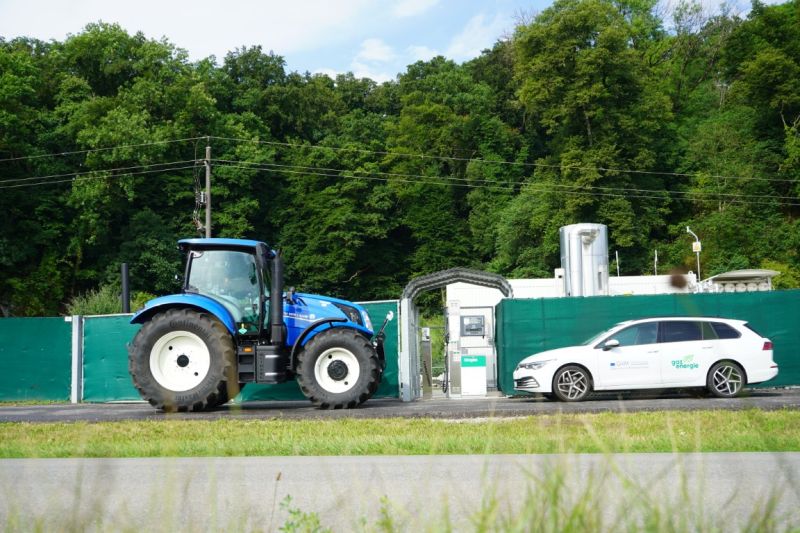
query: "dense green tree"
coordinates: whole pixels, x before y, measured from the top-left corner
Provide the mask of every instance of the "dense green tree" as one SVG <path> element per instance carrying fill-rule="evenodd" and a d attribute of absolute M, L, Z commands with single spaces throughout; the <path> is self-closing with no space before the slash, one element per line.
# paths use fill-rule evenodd
<path fill-rule="evenodd" d="M 579 222 L 605 222 L 626 274 L 650 273 L 653 249 L 658 249 L 662 268 L 695 268 L 687 224 L 703 239 L 703 277 L 731 269 L 762 266 L 783 271 L 778 287 L 798 287 L 800 270 L 800 1 L 768 6 L 756 1 L 745 19 L 724 10 L 708 18 L 695 0 L 683 0 L 663 21 L 653 0 L 557 0 L 551 7 L 517 27 L 513 34 L 462 65 L 441 56 L 409 65 L 395 80 L 380 84 L 348 73 L 335 76 L 291 72 L 281 56 L 254 46 L 193 62 L 173 43 L 128 33 L 116 24 L 96 23 L 60 42 L 0 38 L 0 315 L 38 315 L 65 312 L 67 303 L 114 292 L 121 262 L 130 262 L 135 290 L 157 293 L 172 292 L 181 261 L 174 244 L 178 238 L 205 234 L 198 194 L 204 185 L 206 145 L 211 147 L 213 235 L 262 239 L 285 254 L 288 281 L 299 288 L 357 299 L 395 298 L 413 276 L 455 266 L 485 268 L 510 276 L 550 277 L 559 264 L 558 227 Z"/>

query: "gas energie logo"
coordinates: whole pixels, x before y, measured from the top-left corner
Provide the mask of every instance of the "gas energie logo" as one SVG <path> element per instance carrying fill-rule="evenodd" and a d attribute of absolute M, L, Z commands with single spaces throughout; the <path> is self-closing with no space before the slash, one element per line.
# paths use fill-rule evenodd
<path fill-rule="evenodd" d="M 699 364 L 694 362 L 694 355 L 686 355 L 682 359 L 672 360 L 671 362 L 672 366 L 677 369 L 695 369 L 699 367 Z"/>

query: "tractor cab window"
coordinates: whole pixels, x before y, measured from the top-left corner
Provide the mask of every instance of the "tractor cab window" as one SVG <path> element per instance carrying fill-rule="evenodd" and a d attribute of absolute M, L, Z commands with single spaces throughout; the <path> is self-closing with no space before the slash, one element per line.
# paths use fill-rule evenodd
<path fill-rule="evenodd" d="M 258 332 L 258 325 L 260 294 L 258 269 L 253 255 L 248 253 L 228 250 L 196 250 L 191 252 L 190 266 L 186 290 L 208 296 L 221 303 L 232 314 L 239 334 L 254 334 Z"/>

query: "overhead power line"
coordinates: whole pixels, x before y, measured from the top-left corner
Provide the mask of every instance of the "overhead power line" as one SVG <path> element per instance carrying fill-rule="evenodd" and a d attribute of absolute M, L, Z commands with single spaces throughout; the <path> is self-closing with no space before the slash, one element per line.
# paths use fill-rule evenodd
<path fill-rule="evenodd" d="M 696 178 L 701 177 L 719 179 L 763 181 L 770 182 L 795 182 L 791 179 L 738 176 L 732 176 L 705 174 L 700 172 L 694 173 L 686 173 L 662 171 L 652 171 L 625 169 L 608 167 L 597 167 L 581 165 L 559 165 L 500 160 L 489 160 L 477 158 L 465 158 L 449 156 L 440 156 L 425 154 L 411 154 L 399 152 L 379 151 L 356 148 L 346 148 L 312 145 L 296 144 L 272 141 L 265 141 L 242 138 L 226 137 L 216 137 L 212 136 L 211 139 L 235 142 L 244 142 L 297 149 L 329 150 L 336 152 L 356 152 L 376 155 L 447 161 L 470 162 L 485 164 L 490 164 L 564 170 L 574 170 L 597 171 L 659 176 L 688 177 Z"/>
<path fill-rule="evenodd" d="M 405 178 L 413 178 L 419 180 L 445 180 L 454 184 L 461 182 L 473 184 L 481 183 L 491 186 L 500 186 L 513 190 L 520 186 L 525 186 L 525 183 L 515 184 L 501 181 L 475 178 L 461 178 L 450 176 L 430 176 L 416 174 L 394 173 L 375 171 L 346 170 L 331 168 L 242 161 L 218 159 L 212 161 L 226 164 L 230 163 L 235 164 L 253 165 L 253 168 L 258 168 L 266 170 L 286 168 L 322 172 L 331 172 L 375 175 Z M 793 196 L 756 195 L 733 193 L 723 193 L 696 191 L 682 191 L 633 188 L 586 185 L 552 184 L 548 186 L 559 188 L 574 188 L 578 187 L 593 190 L 601 190 L 676 195 L 706 196 L 716 199 L 723 197 L 757 199 L 798 200 Z M 324 174 L 328 176 L 335 176 L 341 174 Z"/>
<path fill-rule="evenodd" d="M 89 170 L 81 172 L 74 172 L 41 176 L 37 176 L 21 178 L 15 178 L 0 180 L 0 185 L 17 182 L 23 182 L 40 180 L 43 183 L 47 183 L 52 178 L 78 177 L 99 172 L 115 172 L 133 170 L 143 168 L 183 164 L 194 162 L 194 160 L 185 160 L 166 163 L 156 163 L 106 169 Z"/>
<path fill-rule="evenodd" d="M 536 191 L 577 196 L 596 196 L 663 200 L 673 194 L 682 194 L 687 197 L 676 199 L 714 201 L 727 201 L 733 203 L 757 205 L 766 205 L 777 204 L 789 206 L 800 206 L 800 202 L 791 197 L 757 196 L 750 198 L 745 195 L 730 194 L 722 199 L 715 193 L 685 191 L 659 191 L 645 189 L 566 185 L 547 183 L 528 183 L 522 186 Z M 452 186 L 468 188 L 488 188 L 503 191 L 513 191 L 517 189 L 517 185 L 499 183 L 488 180 L 473 180 L 477 181 L 490 181 L 488 186 L 468 182 L 462 178 L 448 178 L 408 175 L 396 175 L 392 178 L 367 175 L 343 174 L 344 171 L 324 169 L 315 170 L 311 167 L 301 167 L 294 169 L 290 166 L 275 166 L 244 162 L 232 162 L 222 163 L 223 160 L 217 160 L 225 167 L 273 172 L 280 174 L 303 175 L 388 182 L 398 182 L 442 186 Z"/>
<path fill-rule="evenodd" d="M 119 145 L 107 147 L 82 150 L 61 152 L 35 155 L 15 157 L 5 158 L 0 159 L 0 162 L 27 160 L 51 157 L 60 157 L 70 155 L 93 153 L 125 148 L 133 148 L 157 145 L 198 140 L 205 137 L 188 137 L 190 138 L 173 139 L 143 143 L 123 145 Z"/>
<path fill-rule="evenodd" d="M 27 183 L 12 185 L 4 185 L 0 184 L 0 189 L 7 189 L 59 184 L 76 182 L 80 181 L 97 179 L 120 178 L 131 176 L 160 173 L 163 172 L 187 170 L 195 168 L 193 165 L 178 167 L 168 167 L 155 169 L 126 172 L 115 174 L 111 170 L 97 171 L 80 175 L 74 173 L 71 178 L 65 179 L 46 181 L 42 181 L 34 183 Z"/>

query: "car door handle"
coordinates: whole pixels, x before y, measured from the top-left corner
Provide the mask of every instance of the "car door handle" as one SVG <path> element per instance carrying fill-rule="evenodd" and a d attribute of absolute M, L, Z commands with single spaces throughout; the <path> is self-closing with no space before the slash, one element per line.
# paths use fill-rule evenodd
<path fill-rule="evenodd" d="M 659 350 L 653 350 L 646 353 L 651 354 L 659 353 Z"/>
<path fill-rule="evenodd" d="M 702 349 L 713 349 L 713 346 L 703 346 Z"/>

